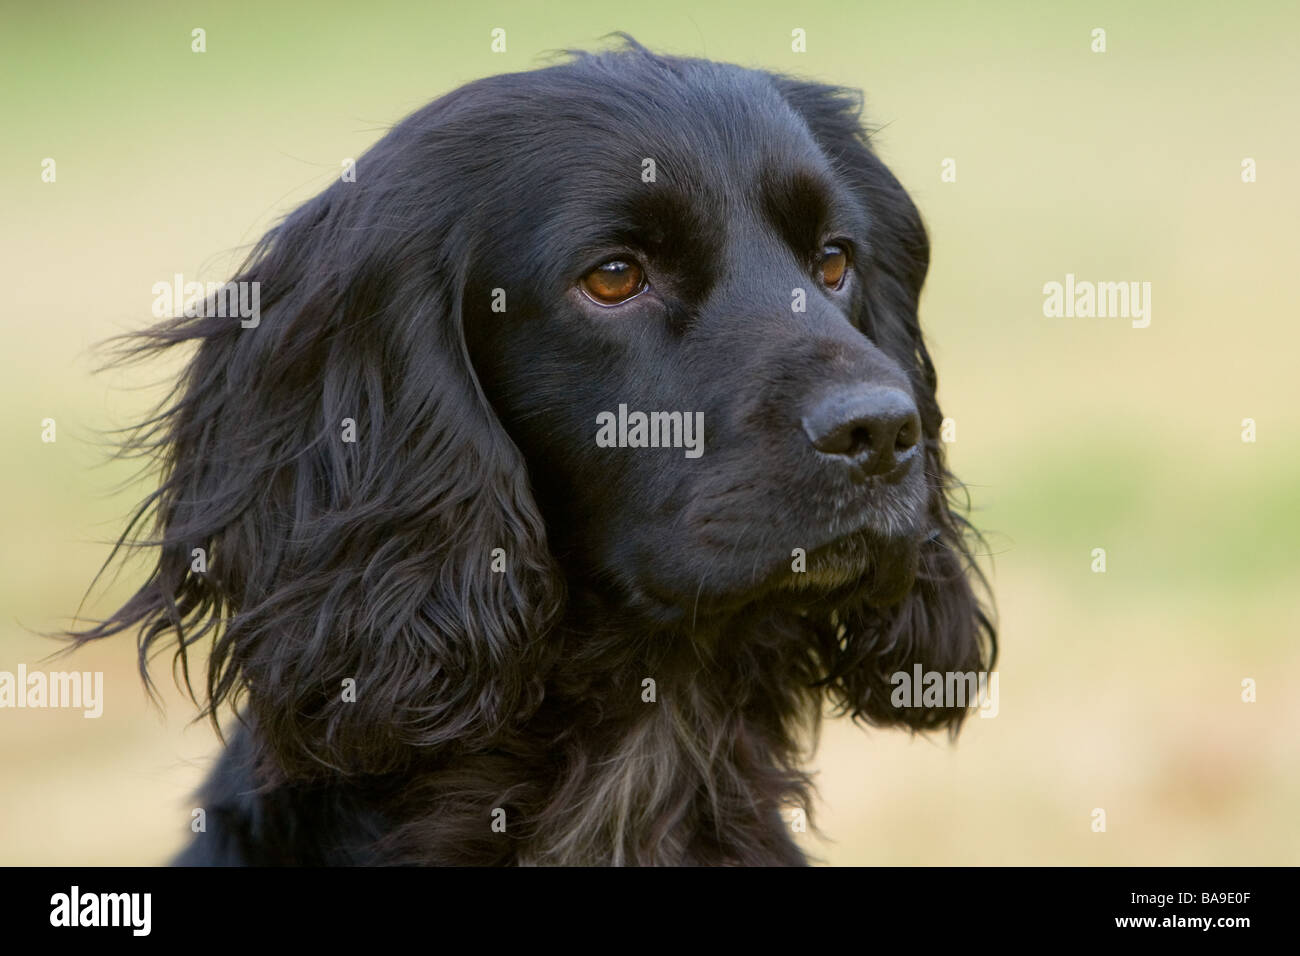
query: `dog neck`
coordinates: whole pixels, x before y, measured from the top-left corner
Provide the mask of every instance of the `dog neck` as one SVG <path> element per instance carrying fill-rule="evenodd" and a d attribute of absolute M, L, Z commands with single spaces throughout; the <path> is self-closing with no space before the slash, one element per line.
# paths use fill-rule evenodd
<path fill-rule="evenodd" d="M 819 716 L 804 624 L 797 616 L 771 613 L 733 616 L 720 626 L 694 630 L 638 629 L 636 620 L 616 620 L 593 631 L 563 630 L 559 641 L 565 665 L 548 685 L 546 701 L 529 724 L 529 739 L 550 739 L 546 763 L 551 786 L 534 812 L 528 837 L 520 844 L 516 862 L 546 864 L 803 863 L 789 820 L 796 810 L 806 815 L 811 786 L 798 761 L 813 747 Z"/>

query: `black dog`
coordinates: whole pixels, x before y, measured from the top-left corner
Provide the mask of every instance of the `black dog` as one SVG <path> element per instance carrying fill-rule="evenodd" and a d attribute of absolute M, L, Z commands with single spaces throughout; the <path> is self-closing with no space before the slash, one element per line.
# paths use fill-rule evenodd
<path fill-rule="evenodd" d="M 870 724 L 957 729 L 966 708 L 893 706 L 891 676 L 900 671 L 972 672 L 991 667 L 995 632 L 974 591 L 968 524 L 950 506 L 934 371 L 916 318 L 928 262 L 928 240 L 914 204 L 870 149 L 854 92 L 713 62 L 655 56 L 629 40 L 625 49 L 465 85 L 404 120 L 358 162 L 355 182 L 337 181 L 263 238 L 236 282 L 260 284 L 260 322 L 207 315 L 167 321 L 127 345 L 133 358 L 193 342 L 198 348 L 171 397 L 128 444 L 162 461 L 162 480 L 122 539 L 157 558 L 149 583 L 80 641 L 139 629 L 141 664 L 171 638 L 188 682 L 189 650 L 210 642 L 204 713 L 234 705 L 240 725 L 201 795 L 208 822 L 179 863 L 802 864 L 783 809 L 808 805 L 811 783 L 800 767 L 826 699 Z"/>

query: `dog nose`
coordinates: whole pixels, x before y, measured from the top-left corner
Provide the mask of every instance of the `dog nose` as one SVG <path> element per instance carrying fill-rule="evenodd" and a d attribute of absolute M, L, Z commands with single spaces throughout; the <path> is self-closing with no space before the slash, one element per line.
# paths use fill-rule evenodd
<path fill-rule="evenodd" d="M 869 475 L 886 473 L 913 455 L 921 436 L 921 427 L 917 408 L 912 398 L 900 389 L 880 386 L 860 386 L 837 391 L 821 399 L 802 420 L 804 430 L 814 447 L 822 453 L 842 457 Z"/>

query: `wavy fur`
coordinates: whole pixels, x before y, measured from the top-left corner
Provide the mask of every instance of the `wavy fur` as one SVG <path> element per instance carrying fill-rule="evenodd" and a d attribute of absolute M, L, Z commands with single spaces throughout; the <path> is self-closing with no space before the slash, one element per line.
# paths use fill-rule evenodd
<path fill-rule="evenodd" d="M 241 723 L 201 796 L 210 821 L 181 863 L 799 864 L 805 861 L 780 814 L 811 799 L 801 763 L 813 745 L 825 698 L 866 723 L 956 731 L 965 709 L 891 707 L 890 675 L 920 661 L 928 670 L 987 670 L 994 656 L 994 629 L 971 584 L 980 582 L 942 451 L 936 377 L 916 315 L 930 251 L 916 207 L 871 150 L 853 92 L 719 64 L 657 56 L 629 41 L 625 49 L 467 85 L 404 120 L 359 161 L 357 183 L 335 182 L 266 234 L 234 281 L 261 283 L 262 319 L 255 330 L 223 317 L 171 319 L 126 343 L 130 360 L 191 347 L 193 356 L 167 402 L 129 438 L 125 451 L 157 460 L 161 478 L 118 544 L 151 555 L 152 575 L 120 609 L 76 640 L 138 632 L 141 669 L 168 644 L 187 683 L 192 650 L 208 647 L 203 712 L 238 711 Z M 823 526 L 828 502 L 851 500 L 790 443 L 786 408 L 828 376 L 837 361 L 860 377 L 893 375 L 915 397 L 925 439 L 917 508 L 903 490 L 874 490 L 877 532 L 864 531 L 806 581 L 792 585 L 778 573 L 803 529 Z M 743 167 L 780 184 L 785 159 L 824 168 L 868 227 L 848 304 L 818 299 L 797 339 L 735 350 L 729 317 L 763 310 L 754 283 L 778 267 L 757 258 L 777 226 L 733 244 L 747 221 L 731 199 Z M 629 202 L 646 202 L 636 136 L 660 151 L 667 187 L 649 200 L 656 230 L 703 210 L 703 225 L 736 230 L 674 264 L 671 247 L 656 254 L 676 284 L 661 297 L 667 337 L 578 324 L 560 283 L 582 231 L 620 207 L 601 166 L 630 162 Z M 716 456 L 690 474 L 680 452 L 636 461 L 598 454 L 574 423 L 622 398 L 649 408 L 708 407 Z M 665 381 L 690 366 L 718 369 L 715 391 L 686 379 Z M 793 500 L 765 477 L 775 471 L 808 491 Z M 504 288 L 512 305 L 504 318 L 487 307 L 493 288 Z M 788 322 L 788 295 L 777 288 L 773 322 Z M 193 549 L 206 549 L 207 571 L 191 571 Z M 339 694 L 346 679 L 356 681 L 355 703 Z M 642 699 L 647 677 L 659 688 L 656 702 Z M 350 417 L 358 440 L 338 438 Z M 881 601 L 885 580 L 903 593 Z"/>

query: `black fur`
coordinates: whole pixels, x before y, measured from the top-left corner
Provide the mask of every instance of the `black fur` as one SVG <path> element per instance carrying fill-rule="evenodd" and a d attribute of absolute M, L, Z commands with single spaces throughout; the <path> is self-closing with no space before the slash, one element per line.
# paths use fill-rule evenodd
<path fill-rule="evenodd" d="M 131 339 L 130 358 L 197 347 L 172 396 L 127 445 L 162 462 L 160 487 L 141 507 L 120 543 L 155 556 L 152 577 L 121 609 L 77 640 L 139 631 L 141 664 L 171 640 L 187 682 L 191 651 L 209 643 L 204 713 L 234 707 L 241 722 L 200 798 L 209 820 L 179 863 L 317 863 L 802 864 L 782 811 L 810 800 L 800 761 L 813 743 L 824 697 L 865 723 L 956 730 L 965 709 L 892 707 L 890 675 L 899 670 L 971 671 L 991 667 L 995 632 L 973 589 L 968 524 L 950 505 L 934 370 L 916 316 L 930 250 L 916 207 L 869 147 L 854 92 L 708 61 L 655 56 L 629 40 L 624 49 L 467 84 L 405 119 L 358 162 L 356 182 L 336 182 L 264 236 L 236 281 L 260 283 L 262 319 L 255 329 L 228 318 L 178 318 Z M 893 479 L 856 480 L 821 459 L 800 427 L 801 414 L 831 386 L 882 382 L 912 395 L 920 415 L 923 451 Z M 679 448 L 598 448 L 596 416 L 623 404 L 632 410 L 704 412 L 705 454 L 692 460 Z M 597 306 L 578 291 L 579 276 L 617 256 L 643 262 L 652 288 L 616 309 Z M 844 290 L 818 287 L 812 258 L 831 236 L 851 246 Z M 206 548 L 207 572 L 191 571 L 192 549 Z M 807 550 L 807 573 L 791 571 L 794 548 Z M 793 289 L 806 289 L 807 311 L 792 311 Z M 345 418 L 356 421 L 356 442 L 340 440 Z M 642 181 L 643 159 L 655 160 L 655 182 Z"/>

